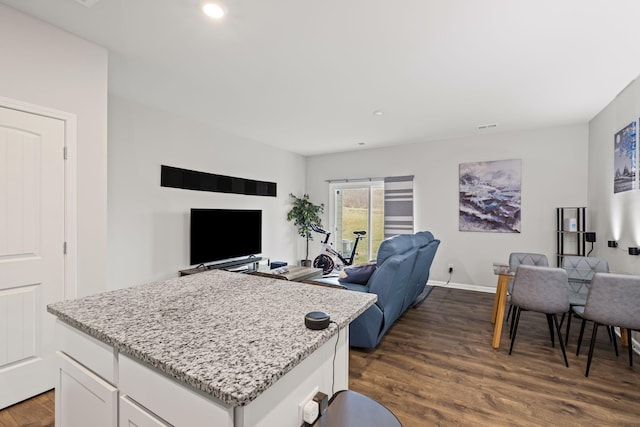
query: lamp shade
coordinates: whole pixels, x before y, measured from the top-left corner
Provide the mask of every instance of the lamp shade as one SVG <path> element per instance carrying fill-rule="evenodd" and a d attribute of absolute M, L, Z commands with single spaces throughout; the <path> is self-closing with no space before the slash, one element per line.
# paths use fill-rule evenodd
<path fill-rule="evenodd" d="M 586 232 L 585 235 L 585 241 L 588 242 L 592 242 L 590 243 L 596 242 L 596 233 L 594 232 Z"/>

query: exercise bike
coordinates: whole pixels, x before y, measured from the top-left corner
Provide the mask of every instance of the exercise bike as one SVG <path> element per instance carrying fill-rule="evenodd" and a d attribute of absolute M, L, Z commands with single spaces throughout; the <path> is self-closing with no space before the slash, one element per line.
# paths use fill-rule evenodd
<path fill-rule="evenodd" d="M 322 249 L 320 254 L 314 259 L 313 264 L 314 268 L 322 268 L 324 274 L 330 274 L 336 267 L 336 263 L 338 263 L 337 267 L 347 266 L 352 265 L 357 254 L 356 251 L 359 241 L 366 235 L 366 231 L 362 230 L 354 231 L 355 237 L 355 241 L 350 256 L 345 258 L 330 245 L 329 238 L 331 233 L 315 225 L 311 227 L 316 232 L 326 236 L 322 244 Z M 333 260 L 337 258 L 337 262 Z"/>

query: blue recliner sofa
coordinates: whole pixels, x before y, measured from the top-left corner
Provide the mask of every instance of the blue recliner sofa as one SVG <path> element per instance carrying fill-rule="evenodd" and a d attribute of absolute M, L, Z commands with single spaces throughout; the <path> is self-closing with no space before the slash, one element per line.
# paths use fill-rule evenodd
<path fill-rule="evenodd" d="M 378 296 L 378 301 L 350 324 L 350 346 L 364 348 L 375 348 L 393 323 L 409 308 L 424 289 L 428 281 L 430 268 L 440 242 L 429 232 L 423 231 L 410 235 L 396 235 L 383 241 L 378 250 L 375 269 L 365 284 L 350 283 L 342 280 L 338 283 L 351 291 L 374 293 Z"/>

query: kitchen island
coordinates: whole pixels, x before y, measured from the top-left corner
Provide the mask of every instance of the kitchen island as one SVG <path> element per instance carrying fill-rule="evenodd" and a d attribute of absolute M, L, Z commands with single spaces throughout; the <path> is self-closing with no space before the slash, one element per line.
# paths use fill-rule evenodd
<path fill-rule="evenodd" d="M 91 421 L 91 425 L 164 425 L 250 427 L 273 426 L 300 426 L 298 403 L 319 391 L 329 394 L 348 387 L 348 324 L 375 302 L 377 296 L 218 270 L 212 271 L 48 305 L 48 311 L 57 317 L 58 373 L 56 392 L 56 426 L 71 427 Z M 306 329 L 303 316 L 310 311 L 326 311 L 334 322 L 326 329 L 317 331 Z"/>

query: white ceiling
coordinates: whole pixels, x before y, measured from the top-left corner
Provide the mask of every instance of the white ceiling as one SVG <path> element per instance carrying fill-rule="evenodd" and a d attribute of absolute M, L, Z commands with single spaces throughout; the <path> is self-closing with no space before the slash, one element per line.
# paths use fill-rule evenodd
<path fill-rule="evenodd" d="M 217 23 L 200 14 L 197 0 L 100 0 L 90 9 L 73 0 L 0 0 L 11 6 L 109 49 L 109 93 L 207 123 L 229 132 L 304 155 L 351 150 L 499 132 L 588 122 L 640 73 L 640 0 L 619 0 L 227 0 L 228 17 Z M 497 122 L 498 128 L 478 132 L 475 126 Z M 374 110 L 382 110 L 386 114 L 375 117 Z"/>

